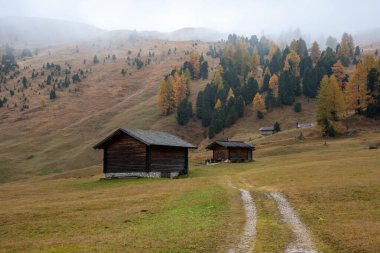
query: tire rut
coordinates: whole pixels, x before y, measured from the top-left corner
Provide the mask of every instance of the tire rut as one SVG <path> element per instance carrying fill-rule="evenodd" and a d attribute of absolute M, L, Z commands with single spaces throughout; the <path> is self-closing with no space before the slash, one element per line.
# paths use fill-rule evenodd
<path fill-rule="evenodd" d="M 243 206 L 245 211 L 246 221 L 242 235 L 241 235 L 239 243 L 233 248 L 228 250 L 227 253 L 240 253 L 253 252 L 253 250 L 250 243 L 255 241 L 256 230 L 257 216 L 256 208 L 255 204 L 251 195 L 247 190 L 240 188 L 235 187 L 229 179 L 228 184 L 229 186 L 240 191 L 241 197 L 243 201 Z"/>

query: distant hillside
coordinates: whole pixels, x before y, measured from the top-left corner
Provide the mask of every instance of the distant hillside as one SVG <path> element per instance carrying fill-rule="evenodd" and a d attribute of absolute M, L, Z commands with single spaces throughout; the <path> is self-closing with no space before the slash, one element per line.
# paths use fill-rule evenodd
<path fill-rule="evenodd" d="M 0 17 L 0 43 L 7 43 L 38 44 L 64 44 L 62 43 L 81 41 L 96 38 L 123 39 L 136 39 L 140 38 L 147 39 L 160 39 L 176 41 L 196 40 L 207 41 L 217 41 L 222 39 L 226 39 L 227 35 L 218 32 L 207 28 L 183 28 L 172 32 L 166 33 L 155 31 L 135 31 L 126 29 L 109 31 L 105 30 L 86 24 L 54 19 L 27 17 Z"/>
<path fill-rule="evenodd" d="M 78 41 L 103 35 L 105 31 L 95 27 L 81 23 L 78 23 L 54 19 L 27 17 L 0 17 L 0 42 L 5 43 L 13 42 L 14 43 L 43 44 L 52 44 Z"/>
<path fill-rule="evenodd" d="M 374 29 L 362 31 L 357 33 L 354 37 L 356 43 L 362 46 L 367 46 L 373 44 L 379 44 L 380 42 L 380 27 Z"/>
<path fill-rule="evenodd" d="M 178 41 L 191 40 L 214 41 L 216 41 L 227 38 L 227 35 L 225 34 L 220 33 L 214 30 L 206 28 L 193 28 L 187 27 L 189 28 L 184 28 L 177 30 L 173 32 L 164 34 L 164 38 L 166 36 L 167 39 L 172 40 Z"/>

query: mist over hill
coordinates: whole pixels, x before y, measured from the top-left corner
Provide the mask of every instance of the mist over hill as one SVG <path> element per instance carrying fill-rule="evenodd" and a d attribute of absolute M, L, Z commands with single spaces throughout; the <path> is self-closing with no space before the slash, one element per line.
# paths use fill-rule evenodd
<path fill-rule="evenodd" d="M 44 18 L 24 17 L 0 17 L 0 43 L 7 43 L 36 44 L 56 44 L 86 40 L 97 38 L 139 39 L 159 39 L 177 41 L 193 40 L 210 41 L 216 41 L 227 38 L 227 35 L 207 28 L 184 28 L 171 32 L 166 33 L 155 31 L 139 31 L 126 29 L 109 31 L 85 24 L 68 21 Z"/>
<path fill-rule="evenodd" d="M 16 43 L 39 44 L 52 44 L 63 43 L 82 40 L 104 35 L 106 31 L 86 24 L 60 20 L 43 18 L 15 17 L 0 17 L 0 41 L 3 43 Z"/>
<path fill-rule="evenodd" d="M 198 40 L 206 42 L 218 41 L 227 39 L 228 34 L 219 32 L 213 29 L 202 27 L 186 27 L 170 32 L 148 31 L 138 31 L 129 29 L 111 30 L 105 30 L 91 25 L 69 21 L 55 19 L 31 17 L 0 17 L 0 43 L 17 43 L 22 45 L 45 44 L 60 44 L 69 42 L 73 43 L 85 40 L 97 39 L 157 39 L 175 41 L 185 41 Z M 267 37 L 280 44 L 288 44 L 294 39 L 298 39 L 301 37 L 310 45 L 313 41 L 317 41 L 323 49 L 324 45 L 329 34 L 306 34 L 298 28 L 277 34 L 263 34 Z M 354 33 L 354 37 L 357 44 L 362 45 L 366 45 L 375 44 L 380 42 L 380 28 L 365 30 Z M 244 35 L 249 37 L 251 35 Z"/>

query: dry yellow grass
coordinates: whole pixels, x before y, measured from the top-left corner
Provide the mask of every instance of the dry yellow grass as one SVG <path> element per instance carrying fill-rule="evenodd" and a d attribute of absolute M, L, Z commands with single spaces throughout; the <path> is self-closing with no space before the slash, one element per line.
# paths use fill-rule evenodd
<path fill-rule="evenodd" d="M 32 96 L 29 90 L 24 93 L 31 96 L 30 100 L 31 109 L 23 112 L 16 110 L 4 108 L 0 108 L 0 150 L 0 161 L 8 163 L 7 167 L 13 168 L 7 175 L 8 180 L 17 179 L 37 174 L 43 174 L 79 168 L 100 163 L 101 156 L 91 148 L 97 141 L 118 127 L 151 128 L 173 132 L 195 143 L 199 142 L 203 137 L 203 131 L 199 122 L 191 122 L 186 128 L 176 127 L 175 114 L 168 117 L 161 116 L 156 109 L 156 96 L 160 80 L 175 67 L 180 67 L 186 59 L 185 51 L 197 50 L 205 55 L 209 44 L 199 42 L 197 46 L 193 46 L 193 42 L 176 42 L 148 40 L 136 42 L 126 41 L 113 41 L 111 47 L 109 41 L 103 41 L 85 42 L 78 45 L 79 53 L 75 50 L 75 45 L 66 45 L 40 49 L 39 55 L 24 61 L 19 61 L 21 76 L 27 76 L 29 80 L 33 69 L 39 70 L 44 63 L 51 62 L 64 66 L 65 62 L 71 64 L 74 70 L 80 68 L 90 70 L 88 77 L 78 84 L 71 84 L 70 88 L 78 87 L 81 92 L 73 94 L 66 91 L 57 91 L 58 98 L 53 101 L 46 99 L 47 106 L 42 108 L 40 104 L 40 95 Z M 128 56 L 134 59 L 141 47 L 143 60 L 149 51 L 154 52 L 155 57 L 151 64 L 138 70 L 133 66 L 128 66 L 126 60 Z M 200 80 L 193 83 L 194 90 L 193 94 L 204 87 L 209 80 Z M 117 58 L 116 63 L 108 59 L 103 65 L 103 58 L 109 54 L 115 54 Z M 47 72 L 44 77 L 38 77 L 32 84 L 33 89 L 46 78 Z M 218 64 L 218 60 L 206 57 L 210 65 L 210 69 Z M 91 64 L 95 54 L 99 57 L 100 63 L 96 65 Z M 124 78 L 120 73 L 122 68 L 128 69 L 128 73 Z M 167 55 L 169 49 L 177 48 L 176 54 Z M 9 80 L 7 86 L 12 88 L 16 80 Z M 9 103 L 19 99 L 20 94 L 16 94 Z M 83 59 L 87 59 L 87 64 L 83 66 Z M 191 99 L 195 101 L 197 95 L 192 95 Z M 128 50 L 132 51 L 132 55 L 128 55 Z M 32 66 L 26 70 L 23 66 Z M 2 97 L 7 92 L 3 89 Z M 41 95 L 47 96 L 47 91 Z M 214 76 L 210 71 L 210 77 Z"/>
<path fill-rule="evenodd" d="M 244 225 L 244 215 L 238 190 L 229 187 L 227 182 L 230 178 L 236 186 L 249 189 L 256 203 L 258 216 L 255 252 L 281 252 L 293 238 L 291 230 L 279 220 L 279 214 L 274 201 L 266 196 L 268 192 L 277 191 L 284 194 L 310 230 L 317 249 L 324 252 L 376 252 L 380 244 L 380 197 L 379 166 L 380 150 L 368 150 L 368 144 L 380 141 L 380 134 L 372 131 L 362 132 L 358 137 L 348 138 L 328 139 L 326 146 L 321 138 L 307 138 L 303 141 L 289 140 L 289 131 L 269 138 L 267 143 L 260 139 L 261 144 L 254 154 L 256 162 L 240 164 L 224 164 L 213 166 L 195 166 L 194 163 L 211 154 L 199 151 L 191 153 L 190 177 L 176 179 L 100 180 L 101 165 L 52 175 L 38 176 L 0 185 L 0 217 L 1 231 L 0 242 L 3 252 L 75 252 L 100 251 L 117 252 L 121 251 L 132 252 L 156 251 L 161 252 L 223 252 L 237 242 Z"/>

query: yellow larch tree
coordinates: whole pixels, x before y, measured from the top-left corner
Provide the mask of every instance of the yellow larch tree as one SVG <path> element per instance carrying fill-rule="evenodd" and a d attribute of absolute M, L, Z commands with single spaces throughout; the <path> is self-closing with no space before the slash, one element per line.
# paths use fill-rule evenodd
<path fill-rule="evenodd" d="M 342 37 L 338 52 L 338 56 L 342 56 L 347 58 L 349 59 L 353 56 L 355 48 L 354 42 L 352 37 L 350 34 L 344 33 L 342 36 Z"/>
<path fill-rule="evenodd" d="M 321 54 L 321 52 L 318 44 L 315 40 L 311 48 L 310 56 L 312 60 L 313 63 L 316 64 Z"/>
<path fill-rule="evenodd" d="M 331 111 L 330 111 L 332 115 L 334 120 L 337 120 L 344 112 L 346 107 L 345 106 L 344 94 L 340 88 L 338 83 L 334 75 L 331 75 L 329 78 L 328 94 L 331 105 Z"/>
<path fill-rule="evenodd" d="M 274 97 L 278 97 L 278 91 L 279 79 L 277 75 L 275 74 L 273 74 L 270 79 L 269 82 L 269 88 L 272 90 L 273 94 Z"/>
<path fill-rule="evenodd" d="M 218 65 L 215 72 L 214 76 L 213 81 L 212 81 L 215 86 L 216 86 L 218 90 L 220 90 L 224 89 L 224 85 L 222 75 L 223 71 L 223 67 L 220 65 Z"/>
<path fill-rule="evenodd" d="M 222 104 L 220 99 L 219 98 L 215 104 L 214 109 L 216 109 L 217 110 L 222 108 Z"/>
<path fill-rule="evenodd" d="M 345 77 L 344 67 L 340 60 L 338 60 L 332 67 L 333 75 L 335 76 L 336 80 L 343 91 L 344 88 L 344 84 L 343 81 Z"/>
<path fill-rule="evenodd" d="M 367 72 L 364 65 L 362 63 L 358 63 L 346 86 L 345 92 L 346 96 L 346 104 L 348 109 L 354 110 L 359 114 L 367 107 L 371 97 L 368 93 L 367 88 Z"/>
<path fill-rule="evenodd" d="M 172 85 L 172 78 L 168 77 L 161 81 L 160 86 L 157 103 L 158 109 L 163 115 L 167 115 L 171 113 L 174 109 L 175 108 L 174 93 Z"/>
<path fill-rule="evenodd" d="M 292 75 L 299 76 L 300 72 L 300 70 L 299 65 L 301 60 L 300 59 L 299 55 L 293 50 L 291 50 L 289 54 L 287 56 L 285 60 L 284 69 L 285 71 L 289 71 L 294 74 Z"/>
<path fill-rule="evenodd" d="M 329 77 L 326 74 L 322 79 L 316 102 L 316 110 L 315 112 L 317 121 L 320 125 L 324 118 L 333 121 L 337 121 L 342 114 L 345 110 L 345 105 L 343 92 L 340 89 L 338 83 L 336 79 L 333 75 Z"/>
<path fill-rule="evenodd" d="M 327 75 L 325 75 L 322 79 L 320 85 L 320 86 L 317 97 L 316 98 L 316 106 L 315 113 L 316 119 L 319 124 L 321 124 L 323 119 L 325 118 L 329 119 L 331 115 L 330 112 L 328 92 L 329 79 Z"/>
<path fill-rule="evenodd" d="M 260 62 L 259 60 L 258 49 L 255 47 L 251 57 L 250 58 L 249 63 L 251 72 L 253 73 L 253 77 L 257 78 Z"/>
<path fill-rule="evenodd" d="M 265 111 L 265 105 L 263 97 L 261 96 L 259 92 L 257 92 L 254 98 L 252 103 L 253 105 L 253 110 L 255 111 L 264 113 Z"/>
<path fill-rule="evenodd" d="M 223 53 L 223 57 L 226 58 L 232 59 L 234 54 L 234 50 L 232 45 L 228 43 L 224 49 Z"/>
<path fill-rule="evenodd" d="M 234 92 L 233 91 L 231 87 L 228 92 L 227 100 L 231 98 L 235 98 Z"/>
<path fill-rule="evenodd" d="M 269 61 L 271 61 L 273 57 L 273 56 L 275 53 L 277 49 L 277 47 L 275 43 L 273 43 L 270 48 L 269 54 L 268 57 Z"/>

